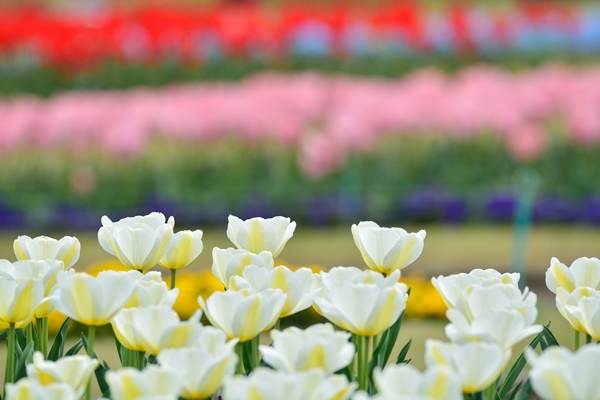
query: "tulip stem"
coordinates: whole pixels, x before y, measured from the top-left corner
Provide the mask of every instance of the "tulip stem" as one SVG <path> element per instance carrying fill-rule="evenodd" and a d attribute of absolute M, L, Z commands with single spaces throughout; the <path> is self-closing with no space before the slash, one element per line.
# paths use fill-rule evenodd
<path fill-rule="evenodd" d="M 357 343 L 358 365 L 358 378 L 359 390 L 367 390 L 368 382 L 368 359 L 370 340 L 372 338 L 365 336 L 357 336 Z"/>
<path fill-rule="evenodd" d="M 575 334 L 574 349 L 575 351 L 579 349 L 580 345 L 580 332 L 578 330 L 574 330 Z"/>
<path fill-rule="evenodd" d="M 279 318 L 278 318 L 275 323 L 274 327 L 272 328 L 275 329 L 280 330 L 280 323 L 281 319 Z"/>
<path fill-rule="evenodd" d="M 28 344 L 32 342 L 34 342 L 34 322 L 32 321 L 27 325 L 26 332 L 26 343 Z M 37 347 L 39 343 L 35 343 L 34 346 Z"/>
<path fill-rule="evenodd" d="M 176 284 L 176 269 L 170 269 L 171 273 L 170 278 L 170 288 L 171 290 L 175 288 Z"/>
<path fill-rule="evenodd" d="M 260 341 L 260 332 L 256 337 L 252 339 L 252 367 L 256 369 L 259 365 L 259 353 L 258 348 Z"/>
<path fill-rule="evenodd" d="M 137 355 L 137 367 L 139 370 L 143 370 L 144 366 L 145 351 L 139 351 Z"/>
<path fill-rule="evenodd" d="M 90 358 L 94 358 L 93 346 L 94 344 L 96 327 L 91 325 L 88 328 L 88 342 L 87 353 Z M 92 379 L 90 379 L 87 386 L 86 395 L 86 400 L 91 400 L 92 398 Z"/>
<path fill-rule="evenodd" d="M 48 352 L 48 317 L 44 317 L 37 320 L 39 323 L 38 336 L 40 344 L 40 350 L 46 360 Z"/>
<path fill-rule="evenodd" d="M 243 343 L 239 342 L 235 345 L 235 351 L 238 357 L 238 361 L 237 361 L 235 374 L 238 375 L 242 375 L 244 374 L 243 363 Z"/>
<path fill-rule="evenodd" d="M 15 365 L 15 346 L 16 338 L 15 323 L 10 323 L 7 341 L 8 341 L 8 351 L 6 363 L 5 378 L 5 388 L 4 386 L 5 393 L 4 397 L 6 397 L 6 383 L 14 383 Z"/>
<path fill-rule="evenodd" d="M 587 334 L 586 335 L 586 344 L 590 344 L 592 340 L 592 339 L 591 335 Z"/>

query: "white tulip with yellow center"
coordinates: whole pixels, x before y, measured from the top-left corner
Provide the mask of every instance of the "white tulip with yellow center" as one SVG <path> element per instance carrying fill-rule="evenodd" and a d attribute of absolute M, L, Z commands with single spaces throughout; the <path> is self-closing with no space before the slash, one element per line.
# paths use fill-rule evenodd
<path fill-rule="evenodd" d="M 234 347 L 237 342 L 236 338 L 228 342 L 223 332 L 209 326 L 202 328 L 197 342 L 194 346 L 176 349 L 167 349 L 160 352 L 158 360 L 162 367 L 173 370 L 182 377 L 183 388 L 182 386 L 181 396 L 187 399 L 206 399 L 218 391 L 224 379 L 233 376 L 238 358 L 234 351 Z"/>
<path fill-rule="evenodd" d="M 309 268 L 303 268 L 293 271 L 284 266 L 278 266 L 271 270 L 256 266 L 251 265 L 246 268 L 241 276 L 233 276 L 230 280 L 229 289 L 233 290 L 250 289 L 257 291 L 262 291 L 269 288 L 282 290 L 288 296 L 280 315 L 281 318 L 291 315 L 306 309 L 312 306 L 314 300 L 319 294 L 321 289 L 318 286 L 317 277 Z"/>
<path fill-rule="evenodd" d="M 433 285 L 441 296 L 444 302 L 449 309 L 456 307 L 458 299 L 462 292 L 472 286 L 478 286 L 487 287 L 492 285 L 501 284 L 509 285 L 517 287 L 521 275 L 517 273 L 501 273 L 492 269 L 475 269 L 467 274 L 465 273 L 455 274 L 448 276 L 440 276 L 431 279 Z"/>
<path fill-rule="evenodd" d="M 213 275 L 227 288 L 229 284 L 231 277 L 236 276 L 241 276 L 248 265 L 254 265 L 271 271 L 274 267 L 274 262 L 272 254 L 267 251 L 260 252 L 259 254 L 255 254 L 247 250 L 230 248 L 222 249 L 215 247 L 212 254 L 213 258 L 212 271 Z"/>
<path fill-rule="evenodd" d="M 161 273 L 157 271 L 151 271 L 144 274 L 136 270 L 128 271 L 128 273 L 137 286 L 130 300 L 124 308 L 142 307 L 152 305 L 160 305 L 172 308 L 180 291 L 177 288 L 170 290 L 167 285 L 161 278 Z"/>
<path fill-rule="evenodd" d="M 44 301 L 44 284 L 38 279 L 27 279 L 15 280 L 4 276 L 0 276 L 0 327 L 4 328 L 8 328 L 11 323 L 17 328 L 25 327 L 32 320 L 37 309 L 41 306 Z"/>
<path fill-rule="evenodd" d="M 74 237 L 66 236 L 58 240 L 45 236 L 40 236 L 32 239 L 28 236 L 19 236 L 14 242 L 13 247 L 15 255 L 19 261 L 30 260 L 54 260 L 63 261 L 66 270 L 70 268 L 78 261 L 80 254 L 80 243 L 78 239 Z"/>
<path fill-rule="evenodd" d="M 494 284 L 486 287 L 480 286 L 471 286 L 466 289 L 459 295 L 457 303 L 454 309 L 464 315 L 469 322 L 473 321 L 481 314 L 489 310 L 518 310 L 523 316 L 525 321 L 525 325 L 529 326 L 535 323 L 537 316 L 537 296 L 526 288 L 522 293 L 517 286 L 502 284 Z"/>
<path fill-rule="evenodd" d="M 469 342 L 462 344 L 457 344 L 447 343 L 431 339 L 426 340 L 425 362 L 428 368 L 438 365 L 447 366 L 454 370 L 460 376 L 462 383 L 462 389 L 463 393 L 473 393 L 481 391 L 492 385 L 501 374 L 510 359 L 511 354 L 511 350 L 503 350 L 500 345 L 495 343 L 477 342 Z"/>
<path fill-rule="evenodd" d="M 70 275 L 65 275 L 64 279 L 59 280 L 59 289 L 54 292 L 51 298 L 52 303 L 60 312 L 74 320 L 89 326 L 99 326 L 108 324 L 121 309 L 128 303 L 136 289 L 136 284 L 127 272 L 103 271 L 95 277 L 85 273 L 77 273 Z"/>
<path fill-rule="evenodd" d="M 383 273 L 390 273 L 396 270 L 401 270 L 412 263 L 419 257 L 423 250 L 426 233 L 423 229 L 417 233 L 409 233 L 400 228 L 389 228 L 381 227 L 373 221 L 364 221 L 356 225 L 352 225 L 351 229 L 354 241 L 361 254 L 363 259 L 370 269 Z"/>
<path fill-rule="evenodd" d="M 370 337 L 380 334 L 396 322 L 402 312 L 405 308 L 408 297 L 406 284 L 396 283 L 392 286 L 379 287 L 376 283 L 360 283 L 348 282 L 338 286 L 334 287 L 324 293 L 322 297 L 315 298 L 315 302 L 324 317 L 335 325 L 360 336 Z"/>
<path fill-rule="evenodd" d="M 600 291 L 587 287 L 581 287 L 577 288 L 570 293 L 562 287 L 557 287 L 556 304 L 557 308 L 561 314 L 571 325 L 576 330 L 587 334 L 598 340 L 600 337 Z"/>
<path fill-rule="evenodd" d="M 584 257 L 576 259 L 569 267 L 561 263 L 558 259 L 553 257 L 551 260 L 550 266 L 546 273 L 546 284 L 549 290 L 556 294 L 559 287 L 563 288 L 570 293 L 576 289 L 582 287 L 589 287 L 598 290 L 600 289 L 600 260 L 596 258 L 588 258 Z"/>
<path fill-rule="evenodd" d="M 130 268 L 138 270 L 143 270 L 155 266 L 169 248 L 173 232 L 174 220 L 171 216 L 166 223 L 164 214 L 158 213 L 152 213 L 146 216 L 128 217 L 113 223 L 107 216 L 102 217 L 102 226 L 98 232 L 98 239 L 101 246 L 104 250 L 118 258 L 121 263 Z"/>
<path fill-rule="evenodd" d="M 45 386 L 57 383 L 63 383 L 69 385 L 75 392 L 79 398 L 84 394 L 86 387 L 99 363 L 96 359 L 93 359 L 86 355 L 79 355 L 63 357 L 56 361 L 45 361 L 41 352 L 35 352 L 33 356 L 33 362 L 27 365 L 27 377 Z"/>
<path fill-rule="evenodd" d="M 378 394 L 384 397 L 397 398 L 414 398 L 432 400 L 460 400 L 463 398 L 462 391 L 462 384 L 460 376 L 451 368 L 443 365 L 433 365 L 423 372 L 412 366 L 407 364 L 399 364 L 397 365 L 389 365 L 382 371 L 377 367 L 373 372 L 373 378 Z"/>
<path fill-rule="evenodd" d="M 341 331 L 335 331 L 331 324 L 316 324 L 303 331 L 293 326 L 282 331 L 276 330 L 271 330 L 272 346 L 259 345 L 259 349 L 265 362 L 276 370 L 292 372 L 309 370 L 315 368 L 320 368 L 327 374 L 332 374 L 350 364 L 354 358 L 355 347 L 349 340 L 351 334 Z"/>
<path fill-rule="evenodd" d="M 141 371 L 137 369 L 128 367 L 116 371 L 112 370 L 107 371 L 105 377 L 109 386 L 112 400 L 131 400 L 150 399 L 175 400 L 179 398 L 182 387 L 182 381 L 181 374 L 171 369 L 159 367 L 154 365 L 150 365 Z"/>
<path fill-rule="evenodd" d="M 498 343 L 504 350 L 511 349 L 515 345 L 529 336 L 537 334 L 543 330 L 543 326 L 539 324 L 533 325 L 527 325 L 525 318 L 518 310 L 504 309 L 488 309 L 483 311 L 470 321 L 460 312 L 455 309 L 450 309 L 446 314 L 451 323 L 445 327 L 446 336 L 454 343 L 462 343 L 470 341 L 481 341 Z"/>
<path fill-rule="evenodd" d="M 258 293 L 247 288 L 240 291 L 215 292 L 205 301 L 200 295 L 198 301 L 206 316 L 213 326 L 225 332 L 229 339 L 237 338 L 241 342 L 249 341 L 261 333 L 273 327 L 277 321 L 288 297 L 279 289 L 267 289 Z"/>
<path fill-rule="evenodd" d="M 186 322 L 181 322 L 176 312 L 169 307 L 152 305 L 144 307 L 125 309 L 121 310 L 111 321 L 115 336 L 124 347 L 130 350 L 147 352 L 152 355 L 157 355 L 162 349 L 191 346 L 197 341 L 202 327 L 199 322 L 201 315 L 200 309 Z"/>
<path fill-rule="evenodd" d="M 329 271 L 320 271 L 319 279 L 319 283 L 321 290 L 319 297 L 325 297 L 330 291 L 343 285 L 349 282 L 358 283 L 374 284 L 381 288 L 392 287 L 398 282 L 401 273 L 397 270 L 385 277 L 381 273 L 371 270 L 364 270 L 354 267 L 347 267 L 340 266 L 331 268 Z M 323 315 L 316 301 L 312 306 L 319 314 Z"/>
<path fill-rule="evenodd" d="M 0 260 L 0 274 L 11 277 L 18 282 L 29 279 L 36 279 L 42 281 L 44 288 L 44 297 L 49 297 L 57 285 L 57 278 L 60 274 L 64 274 L 64 265 L 62 261 L 50 260 L 35 261 L 31 260 L 12 263 L 6 260 Z M 44 301 L 36 310 L 34 314 L 34 318 L 43 318 L 48 316 L 57 311 L 50 301 Z"/>
<path fill-rule="evenodd" d="M 581 347 L 574 353 L 564 347 L 556 346 L 551 346 L 547 348 L 539 355 L 529 347 L 524 354 L 531 368 L 529 375 L 534 392 L 542 398 L 550 400 L 600 400 L 600 382 L 597 375 L 597 367 L 600 363 L 600 347 L 594 344 L 590 344 Z"/>
<path fill-rule="evenodd" d="M 203 244 L 202 240 L 203 232 L 200 230 L 191 231 L 185 230 L 173 234 L 170 246 L 163 256 L 159 261 L 159 263 L 162 267 L 170 269 L 180 269 L 185 267 L 188 265 L 199 256 L 203 249 Z"/>
<path fill-rule="evenodd" d="M 446 314 L 451 323 L 446 326 L 446 333 L 449 339 L 454 342 L 479 341 L 494 342 L 500 344 L 503 349 L 511 349 L 515 344 L 529 336 L 538 333 L 544 328 L 540 325 L 533 325 L 537 317 L 536 296 L 527 289 L 522 293 L 516 286 L 503 284 L 495 284 L 488 286 L 470 286 L 457 296 L 456 308 L 449 309 Z"/>
<path fill-rule="evenodd" d="M 6 396 L 5 400 L 78 400 L 81 396 L 76 394 L 74 390 L 69 385 L 62 383 L 55 383 L 47 385 L 42 385 L 36 381 L 28 378 L 24 378 L 15 383 L 10 383 L 6 385 Z"/>
<path fill-rule="evenodd" d="M 267 400 L 342 400 L 349 399 L 356 387 L 356 383 L 349 383 L 344 375 L 336 375 L 328 376 L 321 370 L 317 369 L 301 372 L 290 372 L 276 371 L 262 367 L 255 369 L 249 377 L 237 375 L 225 381 L 223 398 L 229 400 L 252 400 L 256 399 Z"/>
<path fill-rule="evenodd" d="M 296 222 L 291 222 L 290 218 L 286 218 L 279 216 L 266 219 L 258 217 L 246 220 L 230 215 L 228 221 L 227 236 L 237 248 L 248 250 L 253 253 L 258 254 L 264 251 L 270 251 L 274 259 L 280 254 L 288 240 L 292 237 L 296 226 Z"/>

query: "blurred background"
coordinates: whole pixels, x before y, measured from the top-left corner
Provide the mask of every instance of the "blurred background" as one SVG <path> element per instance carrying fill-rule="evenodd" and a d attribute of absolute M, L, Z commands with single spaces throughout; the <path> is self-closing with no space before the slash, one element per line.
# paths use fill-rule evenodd
<path fill-rule="evenodd" d="M 0 13 L 0 257 L 12 259 L 11 242 L 18 234 L 75 235 L 83 241 L 80 267 L 96 270 L 111 263 L 95 240 L 102 214 L 116 219 L 156 211 L 175 216 L 178 226 L 204 229 L 205 251 L 190 269 L 197 274 L 177 281 L 191 288 L 190 308 L 197 296 L 215 290 L 207 276 L 212 246 L 229 247 L 225 234 L 228 214 L 244 217 L 286 215 L 300 226 L 278 263 L 326 269 L 336 265 L 364 265 L 350 235 L 350 225 L 366 219 L 412 231 L 428 230 L 423 256 L 402 274 L 423 288 L 414 292 L 412 317 L 441 318 L 445 310 L 428 283 L 429 276 L 486 268 L 526 272 L 540 303 L 540 319 L 563 325 L 543 280 L 552 255 L 568 265 L 577 257 L 600 254 L 600 3 L 592 1 L 513 1 L 243 0 L 215 1 L 1 0 Z M 423 320 L 407 327 L 443 337 L 443 320 Z"/>

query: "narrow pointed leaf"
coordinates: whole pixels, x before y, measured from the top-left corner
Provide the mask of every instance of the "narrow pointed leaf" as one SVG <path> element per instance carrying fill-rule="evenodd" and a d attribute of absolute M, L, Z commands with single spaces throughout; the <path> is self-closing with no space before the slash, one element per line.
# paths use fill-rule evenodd
<path fill-rule="evenodd" d="M 63 357 L 64 348 L 66 339 L 67 331 L 69 327 L 71 320 L 69 317 L 63 323 L 60 328 L 49 351 L 48 356 L 48 360 L 53 361 L 57 361 L 58 359 Z"/>

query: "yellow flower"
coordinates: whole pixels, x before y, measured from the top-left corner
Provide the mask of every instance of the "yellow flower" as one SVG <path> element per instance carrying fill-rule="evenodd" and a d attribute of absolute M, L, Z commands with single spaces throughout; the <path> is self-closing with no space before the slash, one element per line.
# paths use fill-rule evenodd
<path fill-rule="evenodd" d="M 182 319 L 189 319 L 199 307 L 198 300 L 199 295 L 206 300 L 213 292 L 224 292 L 224 287 L 220 281 L 208 270 L 191 273 L 183 273 L 177 278 L 176 286 L 179 290 L 179 295 L 173 307 L 174 309 Z"/>

